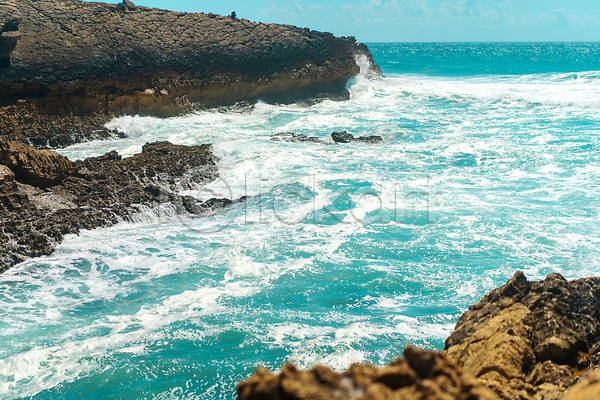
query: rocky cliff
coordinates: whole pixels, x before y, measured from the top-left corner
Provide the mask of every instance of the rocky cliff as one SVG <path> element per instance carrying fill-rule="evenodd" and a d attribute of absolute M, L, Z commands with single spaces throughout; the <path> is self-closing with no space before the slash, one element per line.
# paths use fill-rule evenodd
<path fill-rule="evenodd" d="M 286 366 L 276 375 L 259 368 L 252 377 L 238 385 L 239 400 L 267 399 L 339 399 L 370 400 L 388 399 L 409 400 L 416 399 L 441 400 L 446 399 L 547 400 L 583 400 L 600 399 L 600 278 L 590 278 L 568 281 L 558 274 L 550 274 L 544 281 L 530 282 L 519 272 L 503 286 L 490 292 L 461 316 L 453 332 L 446 341 L 444 353 L 418 351 L 409 347 L 404 351 L 405 358 L 397 360 L 382 368 L 355 365 L 340 375 L 322 366 L 309 371 L 297 371 L 293 366 Z"/>
<path fill-rule="evenodd" d="M 347 93 L 344 88 L 348 78 L 360 71 L 354 60 L 354 54 L 363 53 L 372 59 L 366 47 L 355 42 L 354 38 L 337 38 L 330 34 L 284 25 L 258 23 L 210 14 L 182 13 L 136 6 L 129 1 L 118 5 L 82 2 L 75 0 L 5 0 L 0 2 L 0 106 L 26 106 L 27 116 L 19 119 L 20 127 L 5 123 L 0 125 L 0 132 L 20 140 L 34 138 L 33 143 L 40 146 L 52 139 L 53 134 L 64 136 L 53 145 L 65 145 L 84 137 L 102 137 L 100 120 L 87 121 L 90 116 L 103 116 L 107 119 L 114 115 L 139 114 L 168 117 L 201 107 L 210 107 L 260 99 L 273 102 L 287 102 L 323 96 L 344 97 Z M 51 116 L 57 126 L 55 115 L 66 121 L 70 127 L 55 126 L 55 133 L 49 134 L 39 127 L 48 124 L 47 116 Z M 86 131 L 83 136 L 73 126 Z"/>

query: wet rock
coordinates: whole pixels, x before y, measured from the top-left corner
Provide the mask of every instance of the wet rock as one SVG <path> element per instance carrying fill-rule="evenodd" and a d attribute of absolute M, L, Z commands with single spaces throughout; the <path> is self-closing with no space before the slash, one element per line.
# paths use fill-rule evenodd
<path fill-rule="evenodd" d="M 517 272 L 505 285 L 492 291 L 461 316 L 452 335 L 447 339 L 444 354 L 462 366 L 504 399 L 553 399 L 562 396 L 563 391 L 575 382 L 574 369 L 580 362 L 580 354 L 591 353 L 590 361 L 600 349 L 600 278 L 590 278 L 568 281 L 558 274 L 551 274 L 542 282 L 529 282 L 521 272 Z"/>
<path fill-rule="evenodd" d="M 99 157 L 91 158 L 73 163 L 56 152 L 38 149 L 19 143 L 0 141 L 0 229 L 0 272 L 27 258 L 51 254 L 65 234 L 77 233 L 82 229 L 91 229 L 110 226 L 120 221 L 133 221 L 141 211 L 154 209 L 167 203 L 178 213 L 186 215 L 195 214 L 200 215 L 217 212 L 233 202 L 229 199 L 212 199 L 202 202 L 190 196 L 180 196 L 181 191 L 200 188 L 217 177 L 216 160 L 209 144 L 198 146 L 179 146 L 166 142 L 149 143 L 144 146 L 142 153 L 123 159 L 115 150 Z"/>
<path fill-rule="evenodd" d="M 382 136 L 372 135 L 370 136 L 359 137 L 355 138 L 355 141 L 357 141 L 369 144 L 374 144 L 381 143 L 383 140 Z"/>
<path fill-rule="evenodd" d="M 337 373 L 324 366 L 319 366 L 307 371 L 299 370 L 291 364 L 284 365 L 280 374 L 274 374 L 262 368 L 257 368 L 253 376 L 237 385 L 239 400 L 265 400 L 274 399 L 314 400 L 359 399 L 363 400 L 392 399 L 404 400 L 421 399 L 435 400 L 450 399 L 469 399 L 490 400 L 498 398 L 463 369 L 440 353 L 420 350 L 408 346 L 404 351 L 405 358 L 397 359 L 384 368 L 376 368 L 370 365 L 361 365 L 355 364 L 343 373 Z"/>
<path fill-rule="evenodd" d="M 271 140 L 276 141 L 281 141 L 297 143 L 305 142 L 318 143 L 323 143 L 318 137 L 310 137 L 306 135 L 302 134 L 298 134 L 293 132 L 288 132 L 286 133 L 281 133 L 275 134 L 271 136 Z"/>
<path fill-rule="evenodd" d="M 33 186 L 40 187 L 49 187 L 57 184 L 67 177 L 73 175 L 78 171 L 78 167 L 72 162 L 65 157 L 54 151 L 46 150 L 39 150 L 27 145 L 18 142 L 3 140 L 0 139 L 0 164 L 7 166 L 14 174 L 16 179 Z"/>
<path fill-rule="evenodd" d="M 335 143 L 342 143 L 361 142 L 369 144 L 374 144 L 382 142 L 383 138 L 380 136 L 373 135 L 371 136 L 355 137 L 351 134 L 344 131 L 339 132 L 335 131 L 330 135 Z"/>
<path fill-rule="evenodd" d="M 331 136 L 334 142 L 339 143 L 349 143 L 355 140 L 354 136 L 350 134 L 349 134 L 345 131 L 343 131 L 339 132 L 335 131 L 333 132 L 332 132 Z"/>

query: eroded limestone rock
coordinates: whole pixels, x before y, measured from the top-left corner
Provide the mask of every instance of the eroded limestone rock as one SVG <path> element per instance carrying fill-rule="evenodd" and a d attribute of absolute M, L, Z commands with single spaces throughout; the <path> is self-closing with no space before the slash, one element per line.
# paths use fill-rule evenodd
<path fill-rule="evenodd" d="M 597 354 L 600 335 L 600 278 L 586 278 L 568 282 L 558 274 L 551 274 L 542 282 L 528 282 L 523 273 L 519 272 L 503 286 L 493 290 L 461 316 L 452 335 L 446 341 L 445 354 L 479 379 L 504 399 L 559 399 L 563 392 L 575 382 L 574 369 L 580 361 L 580 354 Z"/>
<path fill-rule="evenodd" d="M 49 187 L 57 184 L 67 177 L 76 173 L 79 168 L 72 162 L 65 157 L 54 151 L 37 149 L 19 142 L 9 141 L 0 139 L 0 163 L 10 169 L 18 180 L 33 186 L 42 187 Z"/>
<path fill-rule="evenodd" d="M 345 88 L 348 78 L 360 72 L 354 57 L 360 53 L 372 62 L 372 56 L 364 45 L 358 44 L 353 37 L 337 38 L 331 34 L 285 25 L 259 23 L 212 14 L 176 12 L 137 6 L 128 0 L 116 5 L 71 0 L 67 1 L 40 0 L 32 1 L 3 0 L 0 4 L 0 92 L 0 107 L 14 106 L 25 100 L 43 116 L 58 116 L 56 124 L 64 117 L 67 124 L 75 117 L 134 114 L 164 117 L 174 116 L 200 108 L 230 105 L 243 101 L 293 102 L 304 99 L 327 98 L 344 99 L 350 97 Z M 95 137 L 94 128 L 84 125 L 73 127 L 72 141 Z M 70 144 L 69 129 L 60 128 L 61 140 L 45 139 L 50 145 L 64 146 Z M 25 121 L 19 128 L 26 140 L 40 136 L 36 128 Z M 0 127 L 0 135 L 10 135 Z M 35 140 L 30 143 L 40 146 Z"/>
<path fill-rule="evenodd" d="M 219 210 L 232 203 L 232 199 L 212 199 L 202 202 L 190 196 L 180 195 L 181 191 L 199 187 L 217 178 L 216 160 L 209 144 L 198 146 L 179 146 L 166 142 L 157 142 L 144 145 L 143 152 L 124 159 L 114 151 L 99 157 L 73 162 L 53 151 L 41 150 L 19 143 L 0 141 L 0 249 L 0 273 L 27 258 L 51 254 L 64 235 L 86 229 L 110 226 L 122 220 L 133 221 L 140 211 L 151 210 L 167 203 L 177 212 L 186 216 L 201 215 Z"/>
<path fill-rule="evenodd" d="M 257 368 L 254 375 L 238 385 L 239 400 L 342 400 L 414 400 L 418 399 L 439 400 L 497 400 L 496 396 L 467 372 L 440 353 L 420 350 L 408 346 L 404 351 L 404 358 L 397 359 L 384 368 L 376 368 L 370 365 L 353 365 L 344 373 L 337 373 L 324 366 L 318 366 L 308 371 L 299 370 L 291 364 L 286 364 L 282 369 L 280 374 L 274 374 L 262 368 Z"/>

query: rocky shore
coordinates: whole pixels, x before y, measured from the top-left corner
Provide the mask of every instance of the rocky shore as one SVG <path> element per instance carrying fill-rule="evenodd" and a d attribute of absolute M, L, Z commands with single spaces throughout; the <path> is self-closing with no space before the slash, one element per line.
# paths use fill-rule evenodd
<path fill-rule="evenodd" d="M 348 78 L 360 72 L 354 57 L 360 54 L 373 61 L 365 45 L 356 43 L 354 38 L 337 38 L 331 34 L 285 25 L 259 23 L 212 14 L 176 12 L 137 6 L 130 1 L 115 5 L 68 0 L 0 1 L 0 122 L 0 136 L 27 142 L 38 147 L 59 147 L 89 139 L 105 138 L 115 134 L 102 127 L 113 116 L 138 114 L 162 117 L 176 116 L 195 109 L 233 104 L 242 101 L 290 102 L 324 97 L 344 99 L 348 96 L 345 86 Z"/>
<path fill-rule="evenodd" d="M 161 206 L 171 207 L 166 211 L 186 217 L 205 214 L 231 204 L 231 199 L 211 199 L 205 202 L 201 202 L 192 197 L 179 195 L 179 191 L 201 187 L 217 177 L 216 160 L 210 145 L 192 146 L 177 146 L 164 141 L 144 145 L 142 153 L 123 159 L 114 151 L 102 156 L 74 162 L 54 151 L 37 149 L 19 142 L 0 140 L 0 245 L 0 273 L 27 258 L 51 254 L 66 234 L 77 233 L 82 229 L 91 229 L 110 226 L 122 221 L 135 221 L 136 216 L 147 210 L 156 210 Z"/>
<path fill-rule="evenodd" d="M 177 194 L 182 185 L 202 185 L 216 177 L 215 160 L 209 145 L 185 147 L 164 143 L 147 144 L 141 154 L 125 159 L 114 153 L 73 163 L 55 152 L 35 149 L 59 148 L 83 141 L 121 137 L 104 126 L 113 117 L 136 114 L 163 117 L 175 116 L 198 109 L 261 100 L 276 102 L 313 101 L 320 98 L 345 99 L 348 95 L 345 86 L 348 78 L 359 73 L 356 56 L 374 60 L 365 45 L 356 43 L 354 38 L 337 38 L 331 34 L 285 25 L 259 23 L 211 14 L 176 12 L 137 6 L 129 0 L 117 5 L 69 0 L 0 0 L 0 223 L 0 272 L 27 258 L 50 254 L 65 234 L 112 225 L 123 220 L 131 220 L 141 208 L 155 209 L 164 203 L 175 204 L 176 213 L 200 214 L 231 203 L 229 198 L 202 203 Z"/>
<path fill-rule="evenodd" d="M 403 358 L 399 358 L 386 367 L 378 368 L 367 365 L 353 365 L 347 372 L 337 373 L 321 365 L 309 371 L 299 371 L 292 365 L 285 365 L 277 375 L 258 367 L 253 376 L 238 385 L 239 400 L 274 399 L 316 400 L 321 399 L 400 399 L 405 400 L 420 399 L 437 400 L 448 399 L 543 400 L 588 400 L 600 398 L 600 284 L 600 278 L 587 278 L 568 281 L 558 274 L 549 274 L 544 281 L 530 282 L 518 271 L 505 285 L 490 292 L 461 316 L 453 333 L 447 338 L 444 352 L 427 351 L 406 347 Z"/>

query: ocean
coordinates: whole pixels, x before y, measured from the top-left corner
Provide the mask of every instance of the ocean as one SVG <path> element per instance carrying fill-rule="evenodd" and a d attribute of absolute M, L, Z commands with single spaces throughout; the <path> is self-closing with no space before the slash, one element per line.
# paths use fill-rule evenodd
<path fill-rule="evenodd" d="M 570 279 L 599 274 L 600 259 L 600 43 L 371 43 L 367 45 L 386 77 L 370 77 L 365 57 L 358 60 L 363 73 L 347 82 L 351 100 L 285 105 L 258 103 L 203 111 L 172 119 L 126 116 L 111 121 L 108 126 L 128 134 L 128 139 L 90 142 L 59 150 L 73 160 L 117 150 L 124 157 L 141 151 L 143 143 L 164 140 L 187 145 L 213 142 L 221 179 L 185 192 L 199 198 L 249 196 L 248 200 L 205 218 L 186 218 L 174 214 L 168 203 L 155 210 L 141 208 L 132 221 L 67 237 L 52 256 L 29 260 L 0 275 L 0 397 L 38 399 L 236 399 L 235 383 L 250 376 L 257 365 L 277 370 L 287 361 L 306 369 L 320 363 L 339 371 L 356 362 L 383 365 L 398 357 L 407 344 L 440 351 L 462 312 L 520 270 L 532 281 L 555 271 Z M 333 144 L 330 132 L 345 130 L 355 136 L 382 136 L 381 144 Z M 324 143 L 273 142 L 271 134 L 293 132 L 321 138 Z"/>

